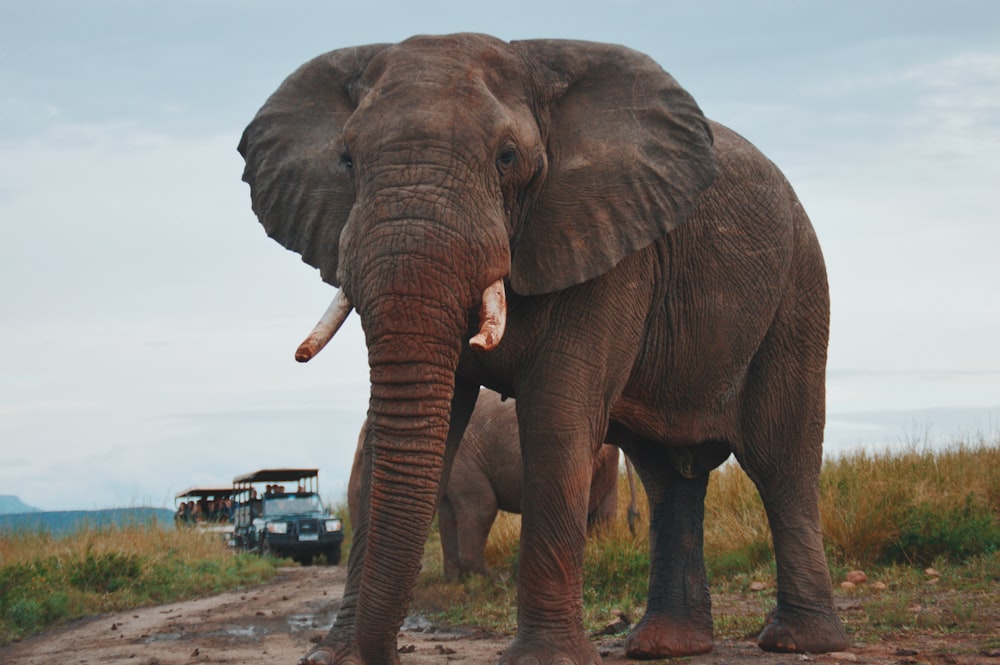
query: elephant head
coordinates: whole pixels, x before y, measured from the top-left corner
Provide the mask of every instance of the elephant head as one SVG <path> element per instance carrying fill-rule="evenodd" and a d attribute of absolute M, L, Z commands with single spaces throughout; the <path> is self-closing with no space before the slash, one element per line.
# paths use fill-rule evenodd
<path fill-rule="evenodd" d="M 364 543 L 366 564 L 352 557 L 350 575 L 358 579 L 355 639 L 366 660 L 379 660 L 379 644 L 391 644 L 404 616 L 439 489 L 460 354 L 469 346 L 484 354 L 501 342 L 504 292 L 515 298 L 565 290 L 612 269 L 626 257 L 686 221 L 700 195 L 716 176 L 710 128 L 693 99 L 650 58 L 621 47 L 572 41 L 544 40 L 507 43 L 483 35 L 419 36 L 395 45 L 382 44 L 335 50 L 302 65 L 270 97 L 247 128 L 240 143 L 254 211 L 270 236 L 319 270 L 323 279 L 343 292 L 315 336 L 328 337 L 351 308 L 359 313 L 368 348 L 371 386 L 367 439 L 371 455 L 370 517 Z M 315 339 L 300 355 L 310 357 L 319 344 Z"/>

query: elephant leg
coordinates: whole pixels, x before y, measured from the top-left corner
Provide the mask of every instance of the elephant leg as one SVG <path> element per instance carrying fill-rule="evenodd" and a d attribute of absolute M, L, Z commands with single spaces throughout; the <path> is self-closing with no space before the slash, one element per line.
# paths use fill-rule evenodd
<path fill-rule="evenodd" d="M 646 614 L 633 629 L 626 640 L 626 653 L 630 658 L 647 659 L 690 656 L 710 652 L 713 648 L 713 632 L 710 597 L 704 561 L 703 546 L 704 501 L 708 483 L 708 472 L 689 477 L 681 475 L 670 460 L 668 451 L 647 448 L 629 455 L 647 491 L 650 513 L 650 577 Z"/>
<path fill-rule="evenodd" d="M 583 557 L 592 470 L 592 451 L 597 447 L 579 424 L 586 421 L 566 415 L 575 409 L 566 405 L 553 409 L 540 409 L 546 416 L 528 415 L 527 427 L 521 411 L 536 411 L 537 401 L 519 395 L 517 404 L 525 468 L 522 504 L 522 528 L 518 567 L 518 626 L 515 640 L 500 661 L 509 664 L 565 663 L 588 665 L 601 662 L 600 654 L 586 636 L 583 625 Z"/>
<path fill-rule="evenodd" d="M 447 493 L 439 505 L 439 525 L 444 563 L 444 574 L 447 581 L 455 581 L 470 573 L 489 575 L 490 571 L 485 561 L 485 551 L 491 527 L 497 516 L 498 508 L 488 486 L 480 487 L 476 495 L 456 497 L 454 501 Z"/>
<path fill-rule="evenodd" d="M 491 572 L 485 561 L 485 552 L 490 530 L 496 518 L 498 511 L 495 499 L 490 494 L 479 501 L 469 502 L 456 512 L 457 536 L 456 540 L 459 571 L 463 574 L 473 573 L 488 576 Z"/>
<path fill-rule="evenodd" d="M 848 643 L 845 630 L 834 608 L 831 579 L 822 541 L 818 484 L 821 465 L 824 417 L 823 364 L 809 357 L 810 352 L 819 358 L 821 352 L 800 343 L 777 361 L 758 363 L 751 375 L 755 379 L 748 387 L 743 427 L 745 443 L 736 453 L 737 459 L 754 482 L 763 501 L 773 538 L 777 573 L 777 605 L 758 638 L 760 648 L 767 651 L 819 653 L 842 650 Z M 808 374 L 800 368 L 819 368 Z M 786 357 L 789 352 L 797 353 L 800 357 Z"/>
<path fill-rule="evenodd" d="M 765 473 L 754 470 L 750 474 L 760 492 L 773 536 L 777 573 L 777 606 L 768 617 L 767 623 L 758 638 L 758 644 L 764 651 L 821 653 L 845 649 L 848 643 L 845 630 L 834 608 L 831 581 L 823 547 L 818 504 L 818 463 L 814 472 L 779 465 Z"/>
<path fill-rule="evenodd" d="M 445 581 L 455 581 L 459 579 L 460 575 L 458 547 L 458 531 L 454 507 L 446 494 L 439 503 L 438 518 L 443 560 L 443 572 Z"/>
<path fill-rule="evenodd" d="M 600 528 L 612 526 L 617 516 L 618 501 L 617 486 L 611 491 L 607 492 L 600 500 L 598 504 L 595 508 L 588 516 L 588 528 Z"/>

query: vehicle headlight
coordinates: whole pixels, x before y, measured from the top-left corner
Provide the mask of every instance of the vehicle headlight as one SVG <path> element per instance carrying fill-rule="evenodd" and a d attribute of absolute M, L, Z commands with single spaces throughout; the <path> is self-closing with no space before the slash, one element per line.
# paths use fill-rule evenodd
<path fill-rule="evenodd" d="M 280 534 L 287 534 L 288 525 L 287 523 L 279 522 L 272 522 L 267 524 L 266 528 L 269 533 Z"/>
<path fill-rule="evenodd" d="M 328 532 L 336 532 L 342 530 L 342 520 L 338 519 L 331 519 L 325 521 L 325 530 Z"/>

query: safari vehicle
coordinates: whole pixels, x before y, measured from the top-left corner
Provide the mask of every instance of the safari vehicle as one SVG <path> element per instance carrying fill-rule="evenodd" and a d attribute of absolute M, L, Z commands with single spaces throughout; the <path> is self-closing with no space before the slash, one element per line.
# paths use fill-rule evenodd
<path fill-rule="evenodd" d="M 175 497 L 176 512 L 174 517 L 177 527 L 190 526 L 204 532 L 217 533 L 230 544 L 234 529 L 232 507 L 233 487 L 194 486 L 178 493 Z"/>
<path fill-rule="evenodd" d="M 328 565 L 338 565 L 341 555 L 341 545 L 344 538 L 341 519 L 327 511 L 321 502 L 318 490 L 318 469 L 263 469 L 234 478 L 232 491 L 236 504 L 233 539 L 235 547 L 240 550 L 291 558 L 303 564 L 310 564 L 314 556 L 324 555 Z"/>

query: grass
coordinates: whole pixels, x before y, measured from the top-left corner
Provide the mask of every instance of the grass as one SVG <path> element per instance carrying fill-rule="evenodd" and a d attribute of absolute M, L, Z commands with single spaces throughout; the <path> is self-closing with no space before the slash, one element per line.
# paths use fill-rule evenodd
<path fill-rule="evenodd" d="M 115 611 L 148 604 L 170 602 L 219 592 L 231 588 L 257 585 L 274 576 L 275 561 L 251 555 L 232 554 L 216 535 L 204 534 L 192 529 L 162 529 L 155 525 L 134 525 L 124 527 L 86 528 L 57 538 L 43 532 L 14 532 L 0 536 L 0 645 L 31 635 L 45 627 L 83 616 Z"/>
<path fill-rule="evenodd" d="M 958 444 L 942 451 L 912 447 L 902 452 L 854 453 L 826 461 L 821 475 L 820 492 L 823 531 L 835 592 L 844 620 L 855 639 L 862 641 L 914 630 L 991 634 L 1000 627 L 1000 445 L 982 440 L 974 445 Z M 775 598 L 776 576 L 767 519 L 754 485 L 736 464 L 726 464 L 711 475 L 706 503 L 705 548 L 717 638 L 741 638 L 756 635 Z M 502 513 L 487 545 L 487 562 L 494 571 L 493 579 L 474 577 L 459 583 L 443 583 L 440 548 L 434 533 L 427 548 L 413 606 L 437 622 L 477 625 L 509 633 L 516 625 L 516 566 L 520 517 Z M 589 631 L 600 630 L 622 612 L 635 621 L 643 614 L 648 574 L 648 514 L 644 496 L 639 496 L 640 520 L 634 536 L 623 522 L 628 484 L 622 480 L 620 487 L 620 520 L 614 526 L 588 538 L 584 575 L 585 622 Z M 870 581 L 852 589 L 840 588 L 846 572 L 864 568 Z M 930 576 L 923 571 L 932 565 L 940 575 Z"/>
<path fill-rule="evenodd" d="M 820 480 L 822 525 L 838 606 L 854 641 L 872 641 L 921 631 L 976 636 L 983 647 L 1000 648 L 1000 474 L 1000 444 L 982 441 L 938 451 L 913 447 L 901 453 L 856 453 L 826 461 Z M 217 537 L 196 532 L 138 525 L 126 527 L 88 528 L 61 538 L 35 532 L 17 532 L 0 535 L 0 646 L 69 619 L 153 603 L 169 602 L 262 583 L 274 575 L 278 560 L 230 552 Z M 717 639 L 755 636 L 775 598 L 775 570 L 766 518 L 754 486 L 738 466 L 728 463 L 711 475 L 706 503 L 705 546 Z M 520 516 L 501 514 L 490 536 L 485 557 L 495 576 L 471 578 L 457 583 L 443 583 L 441 552 L 436 532 L 431 533 L 412 607 L 436 623 L 473 625 L 508 633 L 516 626 L 516 575 Z M 643 614 L 648 572 L 648 514 L 639 484 L 640 517 L 634 534 L 626 527 L 627 482 L 620 482 L 620 522 L 588 537 L 584 575 L 585 622 L 589 631 L 600 630 L 622 612 L 635 621 Z M 848 570 L 865 569 L 869 582 L 849 589 L 839 586 Z"/>

